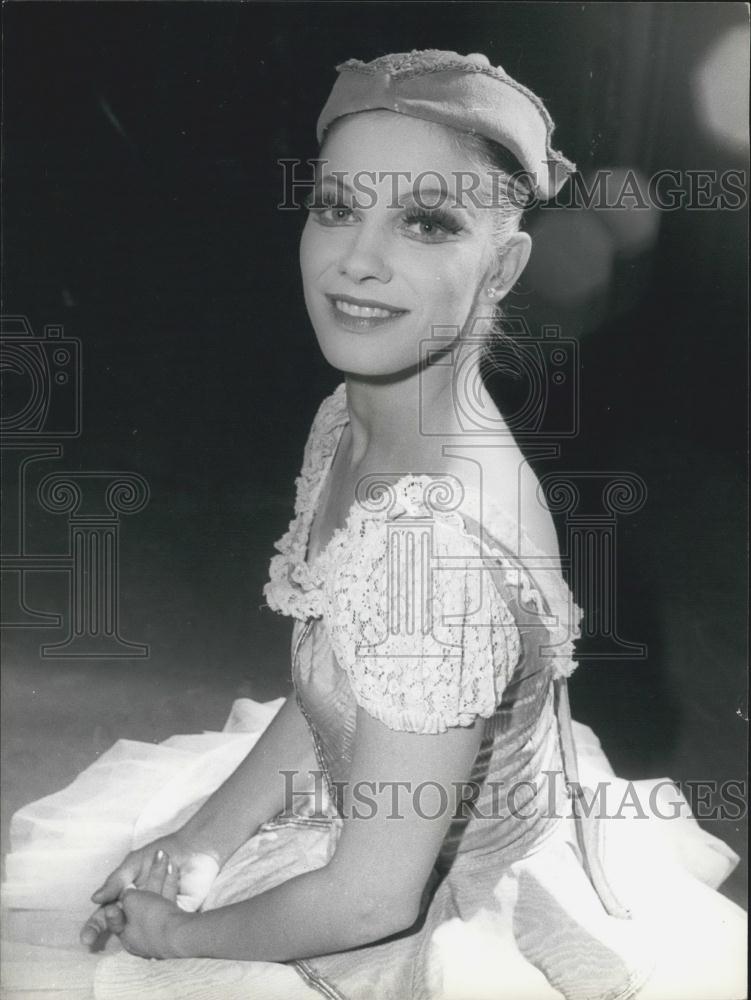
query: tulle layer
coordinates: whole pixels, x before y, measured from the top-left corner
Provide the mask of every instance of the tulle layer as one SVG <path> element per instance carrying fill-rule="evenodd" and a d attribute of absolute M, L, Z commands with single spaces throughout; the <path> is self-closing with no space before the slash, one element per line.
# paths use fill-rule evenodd
<path fill-rule="evenodd" d="M 161 1000 L 166 997 L 220 1000 L 330 996 L 400 1000 L 410 997 L 438 1000 L 540 1000 L 559 996 L 571 1000 L 614 1000 L 637 995 L 645 1000 L 731 1000 L 745 996 L 745 913 L 716 891 L 739 859 L 724 843 L 700 828 L 676 787 L 667 781 L 628 782 L 615 776 L 591 729 L 574 724 L 581 782 L 591 790 L 603 788 L 601 857 L 614 893 L 631 909 L 631 921 L 609 917 L 596 897 L 582 867 L 573 825 L 567 819 L 533 855 L 504 867 L 501 858 L 460 857 L 433 896 L 421 935 L 357 952 L 290 965 L 194 959 L 151 963 L 128 955 L 112 940 L 102 955 L 90 955 L 77 944 L 78 929 L 91 911 L 90 894 L 129 850 L 180 826 L 234 769 L 284 702 L 237 700 L 222 732 L 175 736 L 159 745 L 120 740 L 67 788 L 21 809 L 13 818 L 3 891 L 3 996 L 10 1000 L 93 1000 Z M 303 807 L 298 818 L 269 822 L 234 855 L 216 879 L 203 905 L 212 908 L 253 896 L 294 875 L 327 863 L 335 848 L 341 823 L 311 816 Z M 182 897 L 186 909 L 198 901 Z"/>

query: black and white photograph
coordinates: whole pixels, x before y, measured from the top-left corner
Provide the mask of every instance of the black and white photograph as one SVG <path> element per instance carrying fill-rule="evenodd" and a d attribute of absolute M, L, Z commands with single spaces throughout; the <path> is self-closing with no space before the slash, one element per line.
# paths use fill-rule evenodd
<path fill-rule="evenodd" d="M 0 373 L 2 720 L 0 996 L 5 1000 L 741 1000 L 747 997 L 749 4 L 738 2 L 248 2 L 237 0 L 5 0 L 2 6 Z"/>

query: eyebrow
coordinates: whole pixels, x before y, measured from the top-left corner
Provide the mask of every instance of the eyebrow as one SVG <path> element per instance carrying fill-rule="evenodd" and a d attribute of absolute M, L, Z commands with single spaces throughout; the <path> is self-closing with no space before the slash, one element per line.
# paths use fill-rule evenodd
<path fill-rule="evenodd" d="M 327 174 L 322 177 L 316 178 L 315 183 L 317 185 L 325 185 L 334 186 L 338 189 L 345 189 L 351 193 L 355 193 L 351 185 L 347 182 L 338 177 L 335 177 L 330 174 Z"/>
<path fill-rule="evenodd" d="M 446 207 L 460 209 L 462 206 L 456 203 L 448 189 L 436 186 L 421 186 L 419 188 L 420 201 L 424 202 L 428 200 L 429 204 L 420 207 L 434 207 L 430 203 L 434 201 L 438 203 L 437 207 Z M 406 197 L 412 201 L 417 202 L 415 195 L 414 189 L 411 189 L 399 197 Z"/>
<path fill-rule="evenodd" d="M 433 208 L 447 208 L 459 211 L 467 211 L 466 207 L 458 202 L 452 197 L 447 188 L 434 185 L 426 186 L 420 185 L 419 190 L 420 197 L 418 202 L 413 187 L 398 194 L 398 208 L 405 207 L 405 202 L 416 205 L 427 210 Z M 356 191 L 345 179 L 327 174 L 316 181 L 316 186 L 322 186 L 334 187 L 338 191 L 343 191 L 354 196 L 362 195 L 363 191 Z"/>

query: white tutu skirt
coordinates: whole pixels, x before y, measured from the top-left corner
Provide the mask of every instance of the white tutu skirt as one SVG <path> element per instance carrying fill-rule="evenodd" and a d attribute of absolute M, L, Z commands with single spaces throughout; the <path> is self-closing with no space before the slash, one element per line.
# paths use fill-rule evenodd
<path fill-rule="evenodd" d="M 642 1000 L 741 1000 L 746 997 L 746 912 L 716 891 L 739 860 L 722 841 L 700 829 L 676 786 L 655 780 L 631 782 L 616 778 L 592 730 L 573 723 L 582 784 L 593 788 L 606 781 L 609 801 L 649 803 L 643 815 L 628 806 L 608 825 L 602 858 L 611 886 L 628 901 L 636 919 L 611 923 L 570 907 L 582 869 L 574 860 L 572 828 L 568 822 L 532 856 L 512 864 L 491 889 L 492 907 L 474 906 L 470 919 L 449 915 L 430 930 L 430 966 L 415 995 L 436 1000 L 530 1000 L 638 997 Z M 133 848 L 180 827 L 236 767 L 283 704 L 283 698 L 265 704 L 239 698 L 221 733 L 175 736 L 158 745 L 121 740 L 62 791 L 24 807 L 13 816 L 3 890 L 2 997 L 9 1000 L 254 1000 L 365 996 L 379 1000 L 378 981 L 367 989 L 329 993 L 302 965 L 205 959 L 145 960 L 126 954 L 115 937 L 96 955 L 77 944 L 80 928 L 92 911 L 91 893 Z M 302 814 L 299 820 L 269 823 L 236 852 L 214 881 L 202 907 L 213 908 L 253 896 L 299 873 L 326 864 L 335 849 L 339 824 Z M 646 939 L 650 947 L 641 978 L 625 994 L 612 992 L 603 969 L 601 994 L 590 985 L 558 987 L 551 954 L 565 952 L 567 920 L 587 925 L 595 941 L 634 954 Z M 518 933 L 520 887 L 531 884 L 542 897 L 553 929 L 540 955 Z M 559 966 L 588 960 L 586 956 L 559 955 Z M 186 909 L 197 904 L 186 893 L 179 901 Z"/>

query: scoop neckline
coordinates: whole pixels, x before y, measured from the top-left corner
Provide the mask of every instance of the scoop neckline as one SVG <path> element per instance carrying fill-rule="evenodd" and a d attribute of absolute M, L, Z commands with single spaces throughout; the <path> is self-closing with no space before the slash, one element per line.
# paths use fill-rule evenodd
<path fill-rule="evenodd" d="M 537 584 L 537 574 L 542 573 L 553 577 L 559 597 L 565 593 L 568 602 L 575 606 L 572 593 L 562 574 L 562 558 L 548 555 L 539 548 L 520 524 L 499 505 L 476 488 L 462 484 L 464 497 L 474 497 L 484 515 L 479 536 L 469 530 L 467 524 L 468 515 L 458 507 L 450 512 L 460 519 L 463 534 L 482 544 L 502 547 L 504 554 L 514 562 L 551 606 L 555 602 L 548 600 L 549 592 Z M 317 480 L 306 511 L 300 547 L 302 563 L 308 575 L 314 579 L 321 576 L 335 546 L 351 533 L 357 509 L 356 499 L 348 508 L 343 524 L 335 529 L 329 538 L 312 559 L 308 558 L 310 538 L 322 495 L 331 472 L 345 428 L 350 423 L 346 401 L 346 382 L 341 382 L 329 398 L 339 409 L 334 415 L 334 421 L 321 432 L 327 436 L 335 435 L 335 440 L 317 474 Z M 435 480 L 435 475 L 426 473 L 405 473 L 390 484 L 395 493 L 399 493 L 408 481 L 428 483 Z M 527 558 L 535 562 L 534 573 L 523 564 Z M 510 543 L 515 537 L 516 547 Z"/>
<path fill-rule="evenodd" d="M 273 570 L 269 586 L 295 591 L 297 596 L 290 604 L 281 593 L 274 599 L 283 612 L 300 619 L 321 618 L 325 616 L 327 584 L 335 579 L 337 561 L 355 529 L 357 519 L 383 522 L 393 508 L 363 513 L 356 501 L 350 506 L 342 526 L 335 529 L 325 545 L 310 562 L 307 556 L 313 522 L 344 428 L 349 422 L 346 401 L 346 383 L 342 383 L 321 404 L 306 447 L 306 457 L 297 484 L 295 515 L 285 536 L 277 544 L 277 560 L 284 560 L 285 570 Z M 549 630 L 551 638 L 550 652 L 556 676 L 568 677 L 576 667 L 574 644 L 579 635 L 583 614 L 564 575 L 564 563 L 560 552 L 551 557 L 538 547 L 514 517 L 480 490 L 468 487 L 456 509 L 436 513 L 438 518 L 480 547 L 482 558 L 497 563 L 504 573 L 513 574 L 512 584 L 519 589 L 520 599 L 524 608 L 536 603 L 537 613 L 547 618 L 543 623 Z M 408 481 L 426 485 L 437 480 L 437 473 L 405 473 L 389 486 L 409 503 L 415 499 L 403 490 Z M 478 521 L 466 511 L 465 498 L 477 497 L 482 518 Z M 307 603 L 300 604 L 298 598 L 306 596 Z"/>

